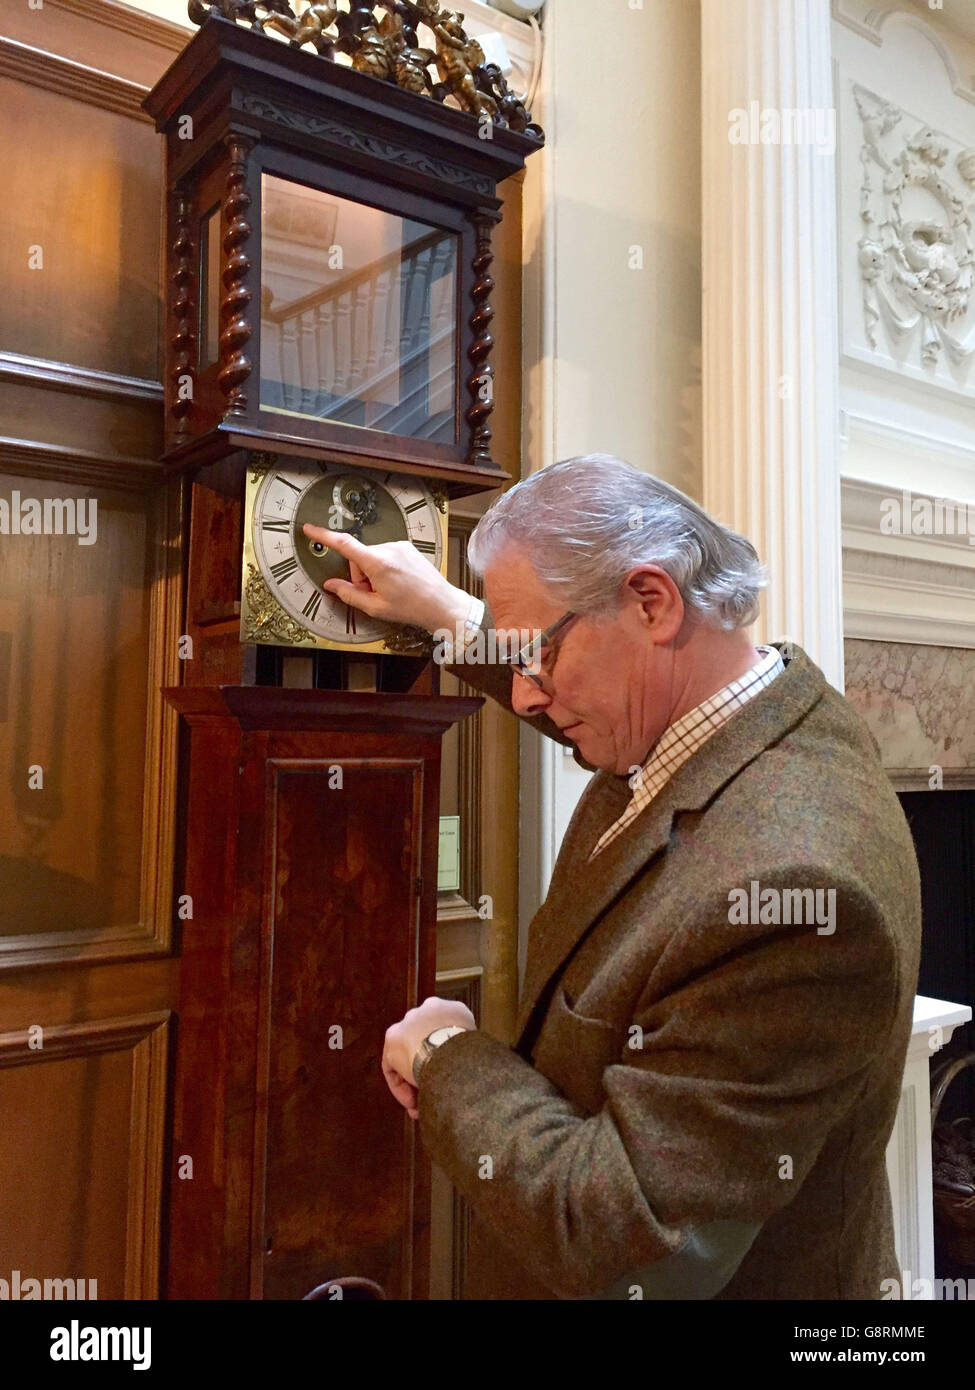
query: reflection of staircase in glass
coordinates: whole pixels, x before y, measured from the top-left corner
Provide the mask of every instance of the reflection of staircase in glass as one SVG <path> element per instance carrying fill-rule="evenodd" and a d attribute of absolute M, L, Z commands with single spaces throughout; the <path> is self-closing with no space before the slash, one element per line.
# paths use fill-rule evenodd
<path fill-rule="evenodd" d="M 450 444 L 455 441 L 455 288 L 456 244 L 454 236 L 435 230 L 331 285 L 277 308 L 265 290 L 261 322 L 261 405 L 338 422 Z M 432 411 L 431 402 L 444 402 L 444 409 Z"/>

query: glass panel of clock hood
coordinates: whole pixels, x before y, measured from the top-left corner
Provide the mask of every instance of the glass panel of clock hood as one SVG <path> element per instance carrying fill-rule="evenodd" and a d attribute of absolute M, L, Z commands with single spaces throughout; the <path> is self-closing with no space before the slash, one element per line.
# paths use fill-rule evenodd
<path fill-rule="evenodd" d="M 267 409 L 448 444 L 456 443 L 456 354 L 457 238 L 453 233 L 264 173 L 262 179 L 261 406 Z"/>

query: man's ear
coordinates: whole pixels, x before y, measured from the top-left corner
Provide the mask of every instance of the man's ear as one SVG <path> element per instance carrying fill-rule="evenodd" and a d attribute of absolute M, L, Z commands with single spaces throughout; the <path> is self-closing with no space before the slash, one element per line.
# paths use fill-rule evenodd
<path fill-rule="evenodd" d="M 684 618 L 684 603 L 677 587 L 673 580 L 661 567 L 653 565 L 642 565 L 631 570 L 624 579 L 624 587 L 632 601 L 638 602 L 655 640 L 663 642 L 669 641 L 680 631 Z"/>

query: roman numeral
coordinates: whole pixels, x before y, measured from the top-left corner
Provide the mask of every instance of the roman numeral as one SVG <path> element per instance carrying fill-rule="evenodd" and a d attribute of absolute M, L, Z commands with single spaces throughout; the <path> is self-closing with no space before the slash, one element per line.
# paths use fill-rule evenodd
<path fill-rule="evenodd" d="M 434 541 L 418 540 L 414 540 L 412 544 L 422 553 L 432 555 L 436 553 L 436 547 Z"/>
<path fill-rule="evenodd" d="M 290 519 L 263 518 L 262 521 L 262 530 L 287 534 L 290 526 Z"/>
<path fill-rule="evenodd" d="M 303 491 L 302 487 L 291 482 L 286 478 L 281 475 L 278 475 L 278 481 L 287 486 L 299 494 Z"/>
<path fill-rule="evenodd" d="M 298 566 L 296 558 L 292 555 L 278 562 L 270 567 L 271 574 L 273 575 L 279 585 L 284 582 L 287 578 L 297 570 Z"/>
<path fill-rule="evenodd" d="M 323 595 L 320 591 L 315 591 L 309 598 L 302 610 L 304 616 L 313 621 L 317 618 L 319 608 L 321 604 Z"/>
<path fill-rule="evenodd" d="M 357 635 L 356 624 L 356 611 L 351 607 L 347 607 L 346 618 L 346 635 Z"/>
<path fill-rule="evenodd" d="M 425 508 L 427 504 L 426 504 L 425 500 L 419 500 L 412 503 L 404 509 L 406 514 L 410 514 L 418 510 Z"/>

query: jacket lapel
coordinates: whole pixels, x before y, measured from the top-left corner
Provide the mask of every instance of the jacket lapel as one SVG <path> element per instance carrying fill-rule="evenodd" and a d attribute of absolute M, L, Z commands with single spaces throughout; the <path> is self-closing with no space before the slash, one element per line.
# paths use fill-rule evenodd
<path fill-rule="evenodd" d="M 587 857 L 602 834 L 622 814 L 631 796 L 626 778 L 599 771 L 587 787 L 571 821 L 554 868 L 549 893 L 530 926 L 526 970 L 517 1024 L 517 1048 L 521 1048 L 537 1007 L 547 1001 L 547 986 L 584 938 L 632 882 L 668 845 L 676 812 L 701 810 L 739 771 L 802 720 L 827 687 L 823 674 L 794 643 L 791 658 L 782 674 L 730 718 L 681 768 L 644 810 L 590 864 Z M 762 814 L 762 806 L 756 803 L 755 816 Z"/>

